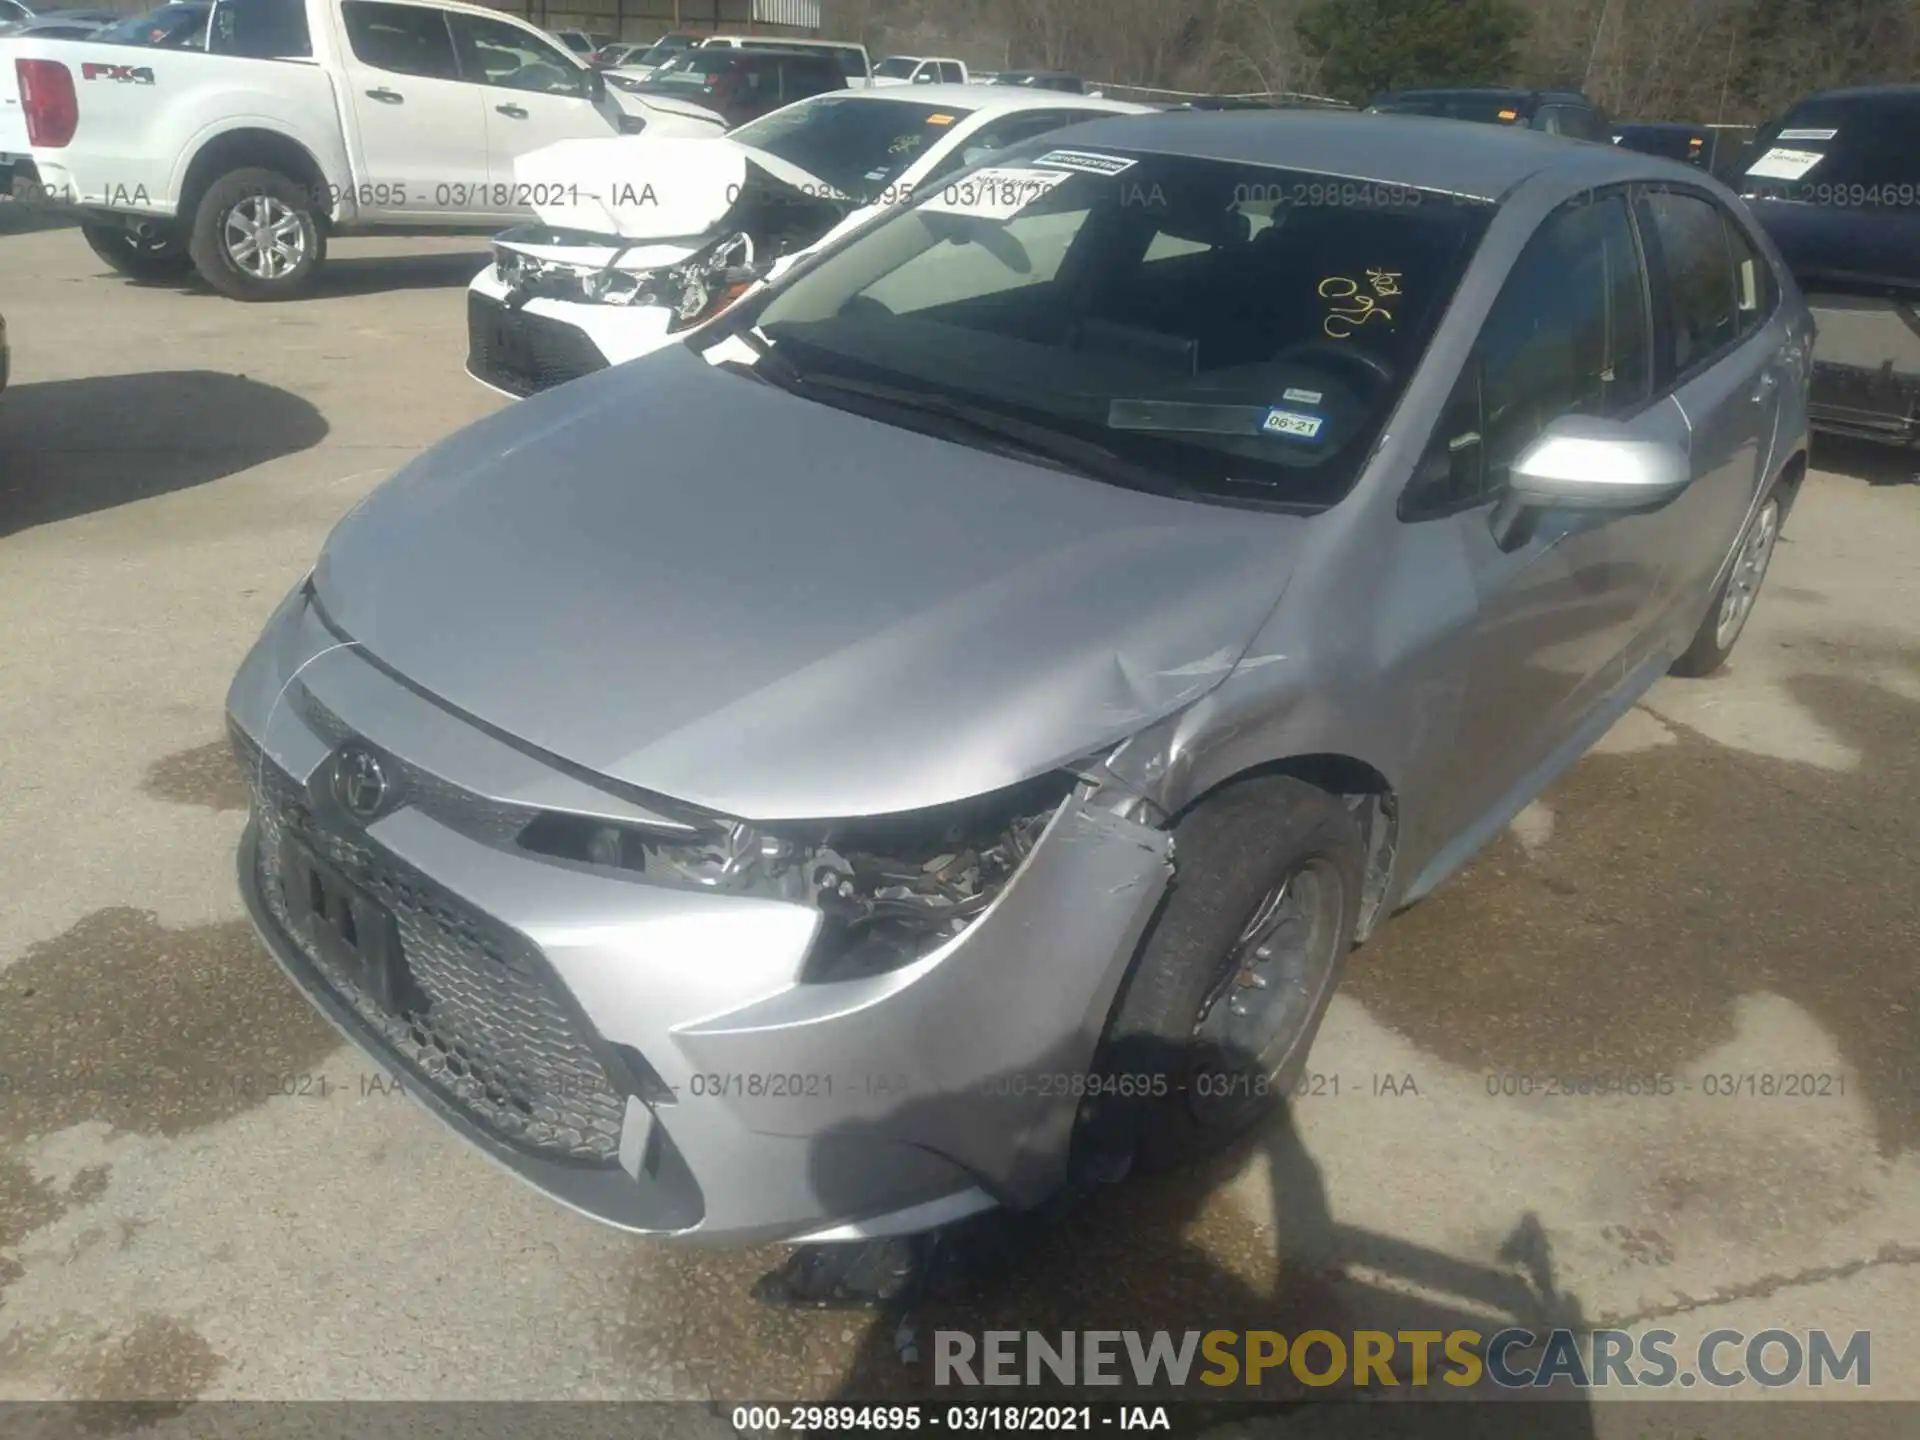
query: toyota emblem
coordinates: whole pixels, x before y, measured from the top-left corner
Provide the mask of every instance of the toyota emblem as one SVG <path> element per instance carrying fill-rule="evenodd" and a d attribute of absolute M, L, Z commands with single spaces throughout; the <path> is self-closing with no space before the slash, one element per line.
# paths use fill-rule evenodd
<path fill-rule="evenodd" d="M 357 746 L 349 746 L 340 750 L 334 759 L 332 771 L 332 786 L 334 797 L 349 814 L 362 821 L 371 820 L 380 814 L 388 798 L 390 783 L 381 762 L 372 752 Z"/>

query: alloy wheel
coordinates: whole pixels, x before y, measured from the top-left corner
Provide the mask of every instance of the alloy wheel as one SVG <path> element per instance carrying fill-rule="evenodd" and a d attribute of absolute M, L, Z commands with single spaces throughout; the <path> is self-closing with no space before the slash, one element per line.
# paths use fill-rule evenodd
<path fill-rule="evenodd" d="M 233 265 L 244 272 L 261 280 L 277 280 L 292 272 L 308 255 L 310 243 L 309 228 L 303 216 L 278 198 L 263 193 L 245 197 L 230 208 L 222 224 L 222 242 Z"/>
<path fill-rule="evenodd" d="M 1723 594 L 1715 629 L 1715 644 L 1722 651 L 1729 649 L 1743 629 L 1768 568 L 1778 536 L 1780 509 L 1778 499 L 1769 499 L 1762 508 L 1741 548 Z"/>

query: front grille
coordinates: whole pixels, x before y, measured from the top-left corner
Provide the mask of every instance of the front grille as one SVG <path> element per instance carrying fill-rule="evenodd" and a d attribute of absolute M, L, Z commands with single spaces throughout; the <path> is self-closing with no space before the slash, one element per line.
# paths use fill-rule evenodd
<path fill-rule="evenodd" d="M 547 1158 L 606 1167 L 616 1164 L 626 1096 L 601 1062 L 586 1020 L 578 1015 L 532 944 L 358 832 L 320 818 L 302 786 L 238 734 L 234 740 L 258 824 L 257 881 L 270 915 L 313 973 L 352 1008 L 373 1048 L 386 1050 L 476 1124 L 510 1145 Z M 399 1014 L 390 1013 L 306 939 L 291 920 L 281 877 L 281 840 L 289 832 L 394 914 L 413 995 Z"/>
<path fill-rule="evenodd" d="M 516 843 L 520 834 L 542 813 L 536 808 L 494 800 L 452 784 L 396 756 L 382 754 L 383 763 L 389 763 L 399 795 L 445 825 L 483 843 L 499 847 Z M 287 701 L 330 750 L 358 738 L 355 732 L 309 691 L 302 682 L 288 687 Z"/>
<path fill-rule="evenodd" d="M 609 367 L 608 363 L 584 332 L 563 322 L 511 307 L 480 293 L 468 291 L 469 368 L 474 376 L 511 394 L 523 397 Z"/>

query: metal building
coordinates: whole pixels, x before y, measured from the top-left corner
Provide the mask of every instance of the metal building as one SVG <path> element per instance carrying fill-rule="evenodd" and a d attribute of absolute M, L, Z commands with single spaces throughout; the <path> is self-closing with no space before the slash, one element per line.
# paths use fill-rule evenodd
<path fill-rule="evenodd" d="M 650 41 L 668 32 L 815 36 L 821 28 L 820 0 L 479 0 L 495 8 L 521 16 L 548 30 L 576 29 L 605 34 L 627 41 Z"/>

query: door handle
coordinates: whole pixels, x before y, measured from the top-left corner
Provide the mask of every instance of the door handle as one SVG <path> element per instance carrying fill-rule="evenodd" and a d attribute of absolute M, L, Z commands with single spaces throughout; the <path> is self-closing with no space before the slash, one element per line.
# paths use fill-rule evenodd
<path fill-rule="evenodd" d="M 376 88 L 365 92 L 368 97 L 387 104 L 398 104 L 404 102 L 404 97 L 398 92 L 385 88 Z"/>
<path fill-rule="evenodd" d="M 529 112 L 516 104 L 503 104 L 495 107 L 497 112 L 510 118 L 519 119 L 524 119 L 528 117 Z"/>
<path fill-rule="evenodd" d="M 1777 375 L 1771 371 L 1763 373 L 1751 397 L 1754 403 L 1763 403 L 1772 393 L 1778 382 Z"/>

